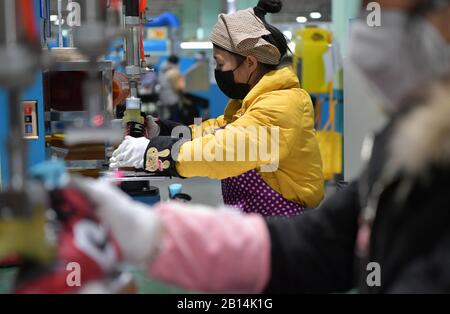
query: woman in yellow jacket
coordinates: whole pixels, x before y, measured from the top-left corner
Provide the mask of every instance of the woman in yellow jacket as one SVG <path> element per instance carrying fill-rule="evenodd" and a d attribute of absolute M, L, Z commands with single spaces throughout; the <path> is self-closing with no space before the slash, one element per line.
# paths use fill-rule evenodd
<path fill-rule="evenodd" d="M 315 135 L 313 106 L 309 95 L 300 88 L 299 80 L 290 66 L 281 66 L 281 61 L 288 51 L 287 41 L 280 31 L 266 22 L 265 14 L 279 12 L 282 7 L 281 1 L 261 0 L 256 8 L 239 11 L 228 15 L 221 14 L 211 37 L 214 47 L 214 56 L 217 66 L 215 73 L 217 83 L 221 90 L 231 99 L 223 116 L 189 127 L 190 141 L 180 140 L 178 136 L 184 131 L 169 121 L 158 121 L 159 135 L 150 139 L 128 137 L 114 153 L 111 162 L 111 168 L 130 167 L 143 168 L 148 171 L 186 178 L 200 176 L 222 180 L 223 193 L 225 204 L 236 207 L 246 212 L 256 212 L 266 216 L 292 216 L 300 214 L 307 207 L 315 207 L 323 200 L 324 186 L 321 157 Z"/>

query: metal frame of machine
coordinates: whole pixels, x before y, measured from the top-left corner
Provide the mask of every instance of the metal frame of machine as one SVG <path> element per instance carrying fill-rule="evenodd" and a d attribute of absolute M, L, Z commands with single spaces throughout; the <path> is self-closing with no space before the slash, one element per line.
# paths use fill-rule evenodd
<path fill-rule="evenodd" d="M 8 97 L 8 105 L 2 106 L 2 111 L 8 114 L 9 126 L 0 130 L 7 140 L 7 148 L 1 149 L 1 173 L 5 175 L 5 169 L 9 170 L 8 181 L 3 181 L 0 191 L 0 260 L 11 255 L 25 258 L 30 261 L 41 263 L 51 262 L 55 255 L 55 241 L 48 229 L 50 204 L 49 191 L 56 187 L 49 187 L 45 181 L 36 181 L 29 178 L 29 166 L 44 160 L 44 133 L 43 84 L 41 72 L 43 55 L 41 47 L 42 39 L 39 35 L 38 26 L 27 20 L 35 12 L 41 13 L 38 0 L 3 0 L 0 4 L 0 21 L 5 21 L 5 27 L 0 28 L 0 59 L 9 61 L 0 63 L 0 85 L 6 89 Z M 83 86 L 85 117 L 66 130 L 64 136 L 66 145 L 73 145 L 99 143 L 118 143 L 123 137 L 123 131 L 112 128 L 113 115 L 106 110 L 102 97 L 98 97 L 105 85 L 112 86 L 112 71 L 110 62 L 99 62 L 100 58 L 106 54 L 110 40 L 118 36 L 126 35 L 127 45 L 126 59 L 127 63 L 126 70 L 131 91 L 130 97 L 136 104 L 137 94 L 141 74 L 148 71 L 141 53 L 140 27 L 142 22 L 141 7 L 142 3 L 138 0 L 124 0 L 125 25 L 118 24 L 117 14 L 120 10 L 111 12 L 117 16 L 112 18 L 106 8 L 107 3 L 114 4 L 116 10 L 118 1 L 96 0 L 78 0 L 84 10 L 81 26 L 74 30 L 74 41 L 78 49 L 88 60 L 80 62 L 58 62 L 43 67 L 51 70 L 85 70 L 88 74 Z M 24 115 L 31 115 L 21 107 L 21 99 L 29 101 L 37 101 L 37 117 L 39 123 L 29 123 L 38 127 L 38 139 L 33 139 L 37 146 L 27 151 L 27 144 L 24 138 Z M 155 177 L 140 177 L 135 171 L 130 181 L 148 182 Z M 52 118 L 61 119 L 61 115 L 50 113 L 46 116 L 50 123 Z M 107 101 L 111 101 L 110 88 L 106 88 L 110 91 L 103 94 Z M 30 93 L 22 94 L 27 86 L 31 86 Z M 32 163 L 26 163 L 29 155 L 33 156 Z M 102 78 L 97 77 L 99 71 L 105 73 Z M 7 103 L 5 97 L 0 97 L 0 101 Z M 42 25 L 47 33 L 48 25 Z M 117 24 L 110 24 L 114 20 Z"/>

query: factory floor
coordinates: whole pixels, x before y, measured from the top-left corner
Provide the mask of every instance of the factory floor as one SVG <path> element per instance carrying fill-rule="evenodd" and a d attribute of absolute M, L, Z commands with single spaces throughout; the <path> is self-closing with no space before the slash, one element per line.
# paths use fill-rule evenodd
<path fill-rule="evenodd" d="M 172 184 L 179 183 L 183 185 L 183 193 L 189 194 L 192 198 L 192 203 L 206 205 L 215 207 L 223 205 L 223 201 L 220 181 L 214 180 L 210 180 L 206 178 L 195 178 L 191 179 L 176 179 L 157 181 L 152 182 L 152 185 L 159 188 L 160 190 L 162 200 L 168 200 L 168 187 Z"/>
<path fill-rule="evenodd" d="M 168 200 L 168 186 L 171 184 L 179 183 L 183 185 L 183 192 L 188 194 L 193 197 L 192 203 L 205 205 L 215 207 L 223 205 L 223 200 L 221 186 L 221 182 L 217 180 L 212 180 L 205 178 L 195 178 L 191 179 L 175 179 L 152 182 L 152 185 L 158 187 L 160 190 L 162 200 Z M 325 191 L 326 197 L 330 196 L 336 191 L 336 187 L 334 183 L 327 183 Z"/>

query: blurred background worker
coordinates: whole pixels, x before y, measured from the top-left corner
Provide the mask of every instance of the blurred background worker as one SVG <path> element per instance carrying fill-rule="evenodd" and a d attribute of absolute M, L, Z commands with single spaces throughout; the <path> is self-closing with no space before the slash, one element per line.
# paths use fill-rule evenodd
<path fill-rule="evenodd" d="M 191 289 L 212 292 L 347 292 L 355 288 L 360 292 L 383 293 L 428 292 L 450 292 L 450 198 L 449 193 L 450 183 L 450 0 L 382 0 L 381 27 L 369 27 L 362 16 L 352 34 L 351 60 L 387 101 L 389 124 L 374 137 L 367 140 L 363 154 L 366 164 L 365 170 L 359 178 L 324 202 L 321 207 L 291 220 L 266 220 L 256 215 L 241 216 L 235 213 L 188 207 L 182 204 L 161 204 L 156 211 L 149 211 L 147 207 L 132 201 L 118 190 L 100 182 L 87 183 L 83 188 L 99 206 L 99 212 L 105 223 L 111 227 L 129 260 L 146 265 L 151 276 Z M 403 76 L 409 83 L 398 81 Z M 422 72 L 424 76 L 410 77 Z M 398 86 L 394 94 L 392 86 Z"/>
<path fill-rule="evenodd" d="M 171 55 L 166 62 L 162 65 L 159 76 L 160 92 L 160 100 L 161 118 L 166 119 L 170 119 L 179 122 L 182 97 L 186 85 L 185 80 L 179 69 L 179 58 L 175 55 Z"/>
<path fill-rule="evenodd" d="M 205 177 L 222 180 L 222 190 L 225 204 L 249 213 L 253 212 L 268 216 L 297 216 L 307 208 L 316 207 L 324 198 L 324 183 L 321 157 L 314 127 L 314 111 L 309 94 L 300 87 L 299 79 L 291 67 L 283 62 L 288 51 L 288 43 L 282 32 L 267 22 L 265 16 L 269 13 L 279 13 L 282 8 L 282 1 L 261 0 L 256 7 L 229 14 L 221 14 L 211 36 L 214 47 L 213 53 L 216 61 L 215 75 L 218 86 L 230 100 L 223 116 L 203 122 L 200 126 L 191 126 L 192 140 L 178 146 L 179 139 L 170 136 L 177 123 L 160 121 L 161 135 L 151 139 L 127 137 L 111 158 L 111 168 L 133 167 L 142 168 L 156 174 L 167 174 L 177 177 Z M 179 159 L 172 159 L 170 152 L 175 149 Z"/>

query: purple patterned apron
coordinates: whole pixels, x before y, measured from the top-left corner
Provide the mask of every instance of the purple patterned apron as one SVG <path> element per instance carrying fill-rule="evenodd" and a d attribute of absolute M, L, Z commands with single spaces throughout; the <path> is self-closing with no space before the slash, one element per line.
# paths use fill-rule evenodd
<path fill-rule="evenodd" d="M 281 195 L 275 191 L 266 183 L 265 183 L 256 170 L 253 170 L 239 176 L 222 180 L 222 191 L 225 205 L 237 208 L 246 213 L 257 213 L 267 217 L 273 216 L 290 217 L 301 215 L 304 211 L 304 207 L 297 203 L 287 200 Z"/>

